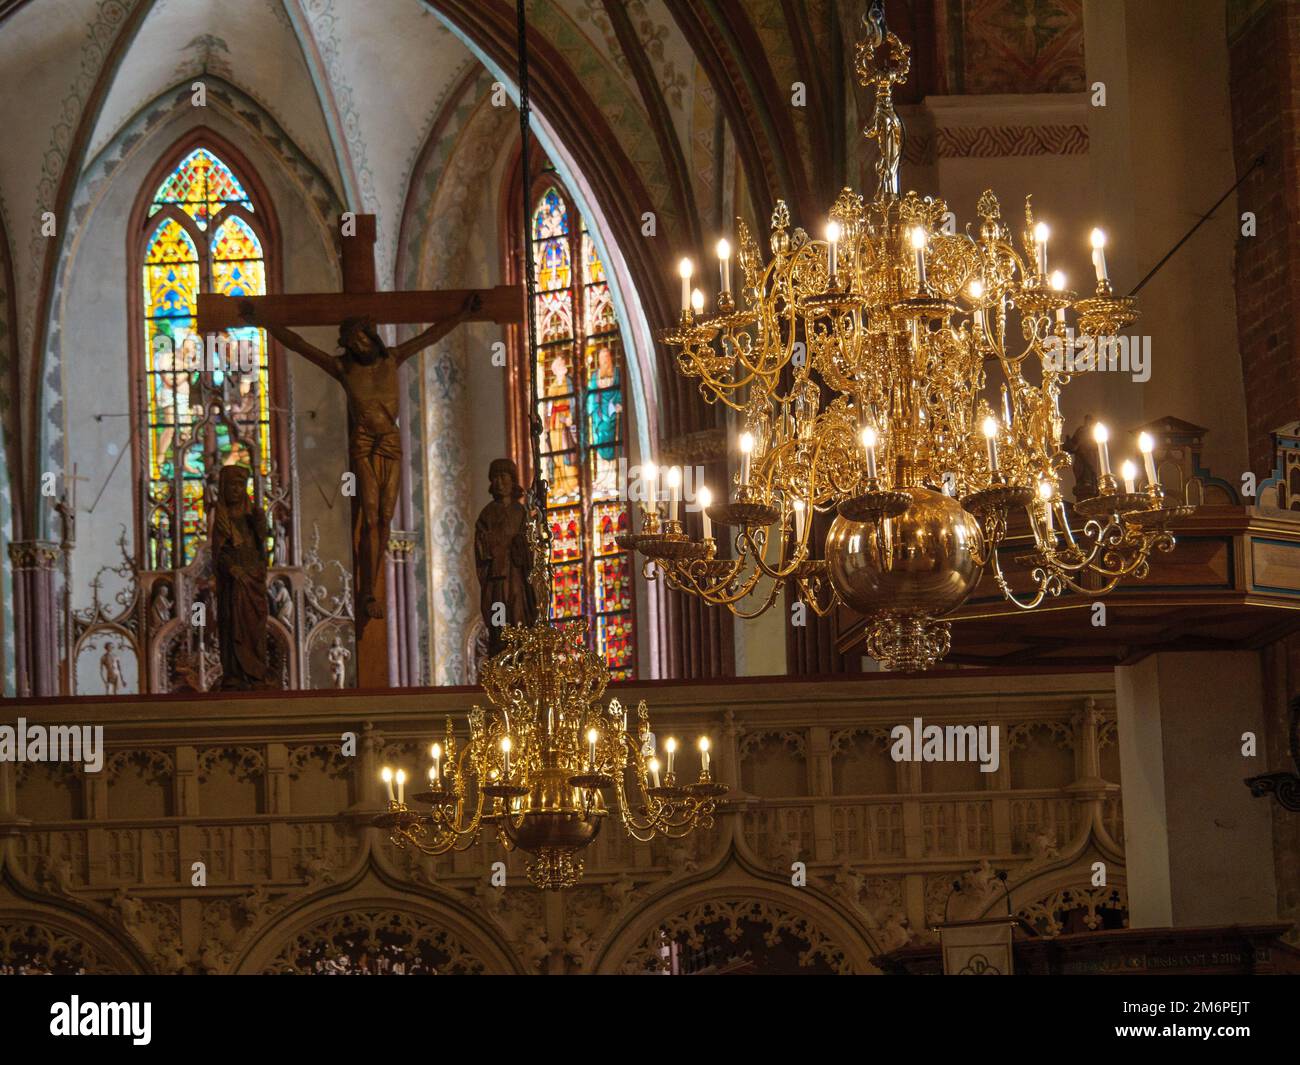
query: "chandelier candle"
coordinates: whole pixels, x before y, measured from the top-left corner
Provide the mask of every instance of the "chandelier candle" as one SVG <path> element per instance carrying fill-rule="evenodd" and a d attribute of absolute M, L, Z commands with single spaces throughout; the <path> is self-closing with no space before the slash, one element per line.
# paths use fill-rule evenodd
<path fill-rule="evenodd" d="M 1105 255 L 1105 248 L 1107 240 L 1106 235 L 1100 228 L 1093 228 L 1090 237 L 1090 242 L 1093 250 L 1092 259 L 1095 269 L 1098 286 L 1109 284 L 1109 279 Z"/>
<path fill-rule="evenodd" d="M 1154 441 L 1150 434 L 1146 432 L 1139 433 L 1138 444 L 1139 450 L 1143 457 L 1146 475 L 1149 487 L 1158 487 L 1158 480 L 1153 454 L 1154 448 Z"/>
<path fill-rule="evenodd" d="M 1066 287 L 1066 278 L 1063 272 L 1058 270 L 1053 272 L 1050 277 L 1050 286 L 1054 291 L 1059 293 L 1064 291 Z M 1056 321 L 1058 325 L 1064 326 L 1066 321 L 1066 310 L 1064 306 L 1059 306 L 1056 311 Z"/>
<path fill-rule="evenodd" d="M 829 244 L 828 259 L 829 282 L 832 289 L 837 286 L 838 262 L 839 258 L 838 251 L 838 245 L 842 234 L 840 225 L 832 220 L 826 227 L 826 238 Z"/>
<path fill-rule="evenodd" d="M 678 519 L 678 511 L 680 499 L 682 480 L 682 471 L 680 467 L 674 466 L 669 469 L 667 476 L 667 483 L 669 490 L 669 520 L 675 523 Z"/>
<path fill-rule="evenodd" d="M 710 742 L 708 737 L 701 737 L 698 742 L 698 747 L 701 757 L 701 770 L 702 776 L 707 777 L 710 773 Z"/>
<path fill-rule="evenodd" d="M 1154 490 L 1144 495 L 1118 491 L 1103 444 L 1099 495 L 1066 505 L 1060 489 L 1070 461 L 1062 452 L 1063 388 L 1071 382 L 1058 357 L 1064 342 L 1094 345 L 1137 321 L 1137 300 L 1111 292 L 1099 230 L 1093 238 L 1097 292 L 1077 299 L 1047 260 L 1048 228 L 1025 197 L 1022 224 L 1014 224 L 991 189 L 978 197 L 972 221 L 950 225 L 956 214 L 943 199 L 900 190 L 901 122 L 891 95 L 910 73 L 910 49 L 885 26 L 879 0 L 843 0 L 867 11 L 867 36 L 858 48 L 857 77 L 876 103 L 866 136 L 874 142 L 874 188 L 863 193 L 846 187 L 823 212 L 825 240 L 808 239 L 783 201 L 775 203 L 764 248 L 746 219 L 737 219 L 732 241 L 739 272 L 733 300 L 716 314 L 689 316 L 658 334 L 681 373 L 733 418 L 740 449 L 739 490 L 711 505 L 712 522 L 736 529 L 734 558 L 718 558 L 708 545 L 681 536 L 644 538 L 635 545 L 671 587 L 749 619 L 773 608 L 786 587 L 819 616 L 857 614 L 866 652 L 890 670 L 927 670 L 949 653 L 952 615 L 986 576 L 1016 606 L 1027 611 L 1068 591 L 1090 599 L 1147 574 L 1151 552 L 1173 550 L 1169 523 L 1186 511 Z M 1029 536 L 1011 535 L 1016 511 L 1029 517 Z M 815 511 L 832 519 L 824 531 L 809 519 Z M 1057 551 L 1057 528 L 1072 546 Z M 1072 512 L 1081 518 L 1077 537 L 1071 530 Z"/>
<path fill-rule="evenodd" d="M 679 273 L 682 284 L 682 310 L 683 316 L 689 316 L 691 309 L 692 290 L 691 281 L 693 273 L 693 264 L 689 258 L 683 258 L 679 264 Z"/>
<path fill-rule="evenodd" d="M 1054 527 L 1054 506 L 1053 499 L 1054 491 L 1051 481 L 1039 481 L 1038 494 L 1044 505 L 1046 528 L 1048 533 L 1055 542 Z"/>
<path fill-rule="evenodd" d="M 996 420 L 991 416 L 987 416 L 983 421 L 982 430 L 987 442 L 988 463 L 990 472 L 996 474 L 998 470 L 998 454 L 997 445 L 998 425 Z"/>
<path fill-rule="evenodd" d="M 702 537 L 706 541 L 713 539 L 712 521 L 707 511 L 712 504 L 712 494 L 707 486 L 702 486 L 697 493 L 697 501 L 700 508 L 702 523 Z"/>
<path fill-rule="evenodd" d="M 1097 422 L 1094 427 L 1093 435 L 1098 451 L 1101 475 L 1106 478 L 1112 476 L 1108 448 L 1109 431 L 1103 423 Z"/>
<path fill-rule="evenodd" d="M 918 280 L 918 295 L 923 294 L 927 287 L 925 251 L 928 243 L 928 234 L 923 227 L 917 226 L 911 230 L 911 242 L 915 257 L 915 268 Z"/>
<path fill-rule="evenodd" d="M 861 440 L 866 453 L 867 475 L 868 481 L 873 482 L 877 480 L 877 461 L 876 456 L 877 434 L 875 429 L 869 426 L 863 429 L 861 433 Z"/>
<path fill-rule="evenodd" d="M 674 767 L 675 753 L 677 745 L 675 738 L 669 736 L 665 742 L 666 761 L 665 774 L 667 778 L 671 780 L 674 775 Z"/>
<path fill-rule="evenodd" d="M 729 242 L 724 238 L 717 241 L 716 252 L 719 260 L 721 289 L 722 294 L 731 294 L 731 248 Z"/>
<path fill-rule="evenodd" d="M 1137 472 L 1135 464 L 1129 460 L 1124 460 L 1121 465 L 1121 476 L 1124 482 L 1126 493 L 1132 493 L 1135 491 L 1135 480 Z"/>
<path fill-rule="evenodd" d="M 746 430 L 739 438 L 739 449 L 741 453 L 741 464 L 740 481 L 742 485 L 748 485 L 750 479 L 752 454 L 754 447 L 754 436 Z"/>

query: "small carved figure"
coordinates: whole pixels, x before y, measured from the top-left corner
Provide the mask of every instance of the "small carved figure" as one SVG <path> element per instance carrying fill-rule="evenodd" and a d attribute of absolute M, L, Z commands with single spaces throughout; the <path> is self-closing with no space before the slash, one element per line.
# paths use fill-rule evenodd
<path fill-rule="evenodd" d="M 288 566 L 288 535 L 284 522 L 277 518 L 274 523 L 274 561 L 276 566 Z"/>
<path fill-rule="evenodd" d="M 164 581 L 159 583 L 155 587 L 153 595 L 153 609 L 155 617 L 160 625 L 172 619 L 175 611 L 175 605 L 169 584 Z"/>
<path fill-rule="evenodd" d="M 294 602 L 287 586 L 283 580 L 273 582 L 269 590 L 270 607 L 279 621 L 292 630 L 294 614 Z"/>
<path fill-rule="evenodd" d="M 106 694 L 112 696 L 118 695 L 126 683 L 122 672 L 121 663 L 116 651 L 116 644 L 111 640 L 105 640 L 103 653 L 100 659 L 100 673 L 106 689 Z"/>
<path fill-rule="evenodd" d="M 333 639 L 328 655 L 328 659 L 331 666 L 332 679 L 334 687 L 341 689 L 345 687 L 346 662 L 351 658 L 351 651 L 342 645 L 341 639 L 337 634 Z"/>

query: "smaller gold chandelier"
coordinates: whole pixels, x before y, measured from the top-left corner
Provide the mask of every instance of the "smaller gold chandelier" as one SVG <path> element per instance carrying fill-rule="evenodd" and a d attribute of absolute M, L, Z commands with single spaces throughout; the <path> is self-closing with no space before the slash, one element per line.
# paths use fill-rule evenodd
<path fill-rule="evenodd" d="M 562 628 L 540 623 L 504 628 L 505 651 L 484 664 L 480 680 L 493 707 L 473 707 L 468 715 L 469 741 L 460 749 L 449 718 L 442 742 L 432 744 L 427 790 L 411 796 L 421 810 L 410 810 L 405 798 L 405 772 L 385 766 L 381 774 L 389 790 L 388 811 L 374 819 L 396 845 L 433 855 L 467 849 L 478 841 L 485 826 L 493 826 L 506 850 L 520 849 L 534 856 L 526 869 L 532 883 L 543 890 L 570 887 L 583 876 L 582 851 L 593 842 L 613 809 L 629 835 L 643 843 L 656 836 L 675 838 L 712 825 L 717 800 L 728 788 L 712 779 L 709 737 L 699 738 L 700 771 L 696 782 L 678 783 L 676 740 L 664 740 L 665 762 L 661 765 L 644 700 L 638 706 L 634 723 L 617 699 L 600 703 L 610 676 L 604 662 L 586 647 L 583 624 Z"/>

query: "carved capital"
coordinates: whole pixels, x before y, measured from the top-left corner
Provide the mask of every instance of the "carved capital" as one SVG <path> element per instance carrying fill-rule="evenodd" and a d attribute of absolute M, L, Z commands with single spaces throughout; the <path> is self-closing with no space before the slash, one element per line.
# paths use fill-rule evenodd
<path fill-rule="evenodd" d="M 34 569 L 55 570 L 62 556 L 62 550 L 59 544 L 51 541 L 31 540 L 13 542 L 8 545 L 10 559 L 15 569 L 24 570 Z"/>

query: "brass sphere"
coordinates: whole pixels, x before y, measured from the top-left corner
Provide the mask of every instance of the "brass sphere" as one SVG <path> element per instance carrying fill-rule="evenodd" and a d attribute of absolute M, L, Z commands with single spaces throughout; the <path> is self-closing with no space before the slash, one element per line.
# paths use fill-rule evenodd
<path fill-rule="evenodd" d="M 832 524 L 824 547 L 831 581 L 845 604 L 867 616 L 883 614 L 939 618 L 960 606 L 977 586 L 982 568 L 978 563 L 982 536 L 977 520 L 952 497 L 920 487 L 903 487 L 913 501 L 902 515 L 879 522 L 856 522 L 838 516 Z"/>

